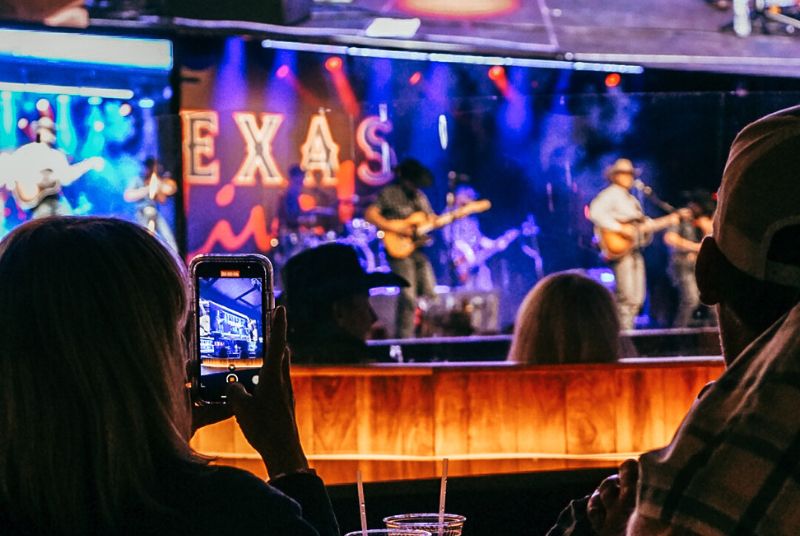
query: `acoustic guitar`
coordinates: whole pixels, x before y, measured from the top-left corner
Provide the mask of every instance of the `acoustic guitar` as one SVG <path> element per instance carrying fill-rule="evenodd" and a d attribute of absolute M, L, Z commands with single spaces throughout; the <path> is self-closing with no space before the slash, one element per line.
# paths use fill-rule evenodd
<path fill-rule="evenodd" d="M 630 236 L 617 231 L 596 227 L 595 232 L 600 250 L 606 260 L 616 260 L 626 255 L 634 249 L 645 247 L 651 243 L 655 233 L 676 223 L 676 215 L 681 218 L 687 217 L 684 213 L 687 209 L 682 209 L 674 213 L 657 218 L 641 221 L 637 220 L 625 222 L 620 222 L 628 232 Z"/>
<path fill-rule="evenodd" d="M 32 210 L 48 197 L 60 194 L 63 185 L 70 184 L 90 170 L 102 170 L 105 160 L 100 157 L 92 157 L 75 164 L 66 166 L 59 170 L 47 169 L 37 169 L 37 162 L 30 162 L 22 176 L 16 177 L 14 188 L 12 192 L 18 207 L 23 210 Z"/>
<path fill-rule="evenodd" d="M 428 221 L 428 215 L 423 212 L 416 212 L 402 220 L 414 229 L 413 234 L 410 236 L 385 230 L 383 240 L 386 251 L 391 257 L 402 259 L 408 257 L 419 247 L 426 245 L 429 241 L 429 232 L 448 225 L 458 219 L 489 210 L 491 206 L 490 200 L 478 200 L 466 204 L 452 211 L 436 217 L 433 221 Z"/>

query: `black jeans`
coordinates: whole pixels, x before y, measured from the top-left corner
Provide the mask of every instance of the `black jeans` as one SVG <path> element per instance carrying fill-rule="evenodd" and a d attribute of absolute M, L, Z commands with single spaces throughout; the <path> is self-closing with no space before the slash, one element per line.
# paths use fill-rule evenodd
<path fill-rule="evenodd" d="M 419 297 L 434 297 L 435 278 L 431 264 L 426 255 L 417 249 L 408 257 L 401 259 L 389 257 L 389 263 L 393 272 L 407 280 L 411 286 L 402 289 L 398 297 L 395 324 L 395 337 L 400 338 L 409 338 L 414 336 L 414 315 Z"/>

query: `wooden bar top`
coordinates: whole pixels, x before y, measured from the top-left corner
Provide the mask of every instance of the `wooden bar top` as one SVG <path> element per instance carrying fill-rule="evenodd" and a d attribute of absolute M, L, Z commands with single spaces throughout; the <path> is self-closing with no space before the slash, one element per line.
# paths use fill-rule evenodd
<path fill-rule="evenodd" d="M 292 372 L 298 424 L 305 452 L 328 484 L 354 482 L 356 468 L 361 468 L 366 481 L 435 477 L 440 469 L 440 459 L 449 457 L 454 476 L 616 465 L 620 460 L 666 445 L 702 387 L 721 373 L 725 365 L 720 357 L 695 357 L 691 358 L 629 359 L 609 364 L 531 366 L 504 362 L 379 364 L 350 366 L 294 366 Z M 217 457 L 218 463 L 243 467 L 261 475 L 266 475 L 257 454 L 247 443 L 233 419 L 199 430 L 191 444 L 197 451 Z"/>

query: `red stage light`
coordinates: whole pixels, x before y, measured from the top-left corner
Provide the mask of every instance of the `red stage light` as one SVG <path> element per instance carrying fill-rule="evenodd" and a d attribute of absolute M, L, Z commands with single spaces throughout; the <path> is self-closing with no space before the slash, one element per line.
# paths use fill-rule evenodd
<path fill-rule="evenodd" d="M 335 56 L 333 56 L 328 58 L 325 62 L 325 68 L 330 72 L 339 71 L 342 67 L 342 58 Z"/>
<path fill-rule="evenodd" d="M 290 71 L 288 65 L 282 65 L 276 70 L 276 74 L 277 78 L 282 79 L 286 78 L 289 75 Z"/>
<path fill-rule="evenodd" d="M 621 83 L 621 78 L 620 74 L 616 73 L 609 73 L 605 79 L 605 83 L 606 87 L 611 88 L 617 87 Z"/>
<path fill-rule="evenodd" d="M 488 71 L 488 76 L 492 81 L 497 81 L 505 77 L 505 68 L 499 65 L 496 65 L 491 67 Z"/>
<path fill-rule="evenodd" d="M 416 85 L 417 84 L 421 81 L 422 77 L 422 76 L 421 72 L 417 71 L 412 74 L 409 79 L 409 83 L 412 85 Z"/>

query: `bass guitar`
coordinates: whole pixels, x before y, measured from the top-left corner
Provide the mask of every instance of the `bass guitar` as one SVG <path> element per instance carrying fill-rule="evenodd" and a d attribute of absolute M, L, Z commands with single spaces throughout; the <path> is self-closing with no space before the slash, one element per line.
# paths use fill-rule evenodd
<path fill-rule="evenodd" d="M 460 283 L 465 284 L 479 267 L 483 265 L 493 256 L 506 250 L 510 244 L 520 236 L 521 232 L 519 229 L 513 228 L 508 230 L 499 237 L 493 240 L 493 245 L 490 247 L 481 248 L 474 250 L 466 241 L 458 240 L 453 244 L 453 264 Z"/>
<path fill-rule="evenodd" d="M 429 233 L 447 225 L 458 219 L 489 210 L 491 206 L 490 200 L 478 200 L 466 204 L 452 211 L 436 217 L 432 221 L 428 220 L 428 215 L 423 212 L 416 212 L 402 220 L 414 229 L 412 235 L 406 235 L 390 231 L 384 230 L 383 242 L 387 253 L 392 257 L 401 259 L 409 256 L 419 247 L 426 245 L 429 241 Z"/>
<path fill-rule="evenodd" d="M 633 250 L 647 246 L 652 242 L 654 233 L 676 224 L 683 218 L 687 217 L 686 209 L 682 209 L 676 212 L 654 219 L 640 220 L 621 222 L 624 231 L 616 231 L 604 228 L 595 228 L 597 242 L 603 256 L 607 260 L 616 260 L 628 254 Z M 689 210 L 688 217 L 692 216 Z"/>

